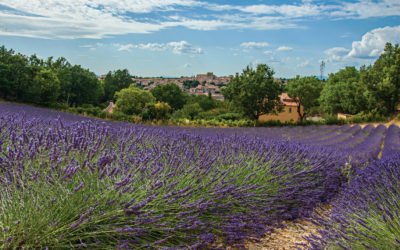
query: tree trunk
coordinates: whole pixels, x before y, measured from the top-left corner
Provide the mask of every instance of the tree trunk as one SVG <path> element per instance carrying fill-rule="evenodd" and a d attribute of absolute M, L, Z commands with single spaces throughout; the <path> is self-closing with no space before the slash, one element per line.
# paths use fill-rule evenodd
<path fill-rule="evenodd" d="M 304 122 L 303 121 L 305 117 L 305 113 L 303 112 L 302 114 L 301 109 L 301 105 L 299 102 L 299 105 L 297 107 L 297 111 L 299 115 L 300 121 L 300 122 Z"/>

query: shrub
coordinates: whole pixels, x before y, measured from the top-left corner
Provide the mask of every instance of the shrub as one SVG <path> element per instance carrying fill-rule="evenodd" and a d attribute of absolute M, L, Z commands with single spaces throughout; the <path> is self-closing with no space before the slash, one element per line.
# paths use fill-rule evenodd
<path fill-rule="evenodd" d="M 154 104 L 153 103 L 147 104 L 145 108 L 142 113 L 142 115 L 143 119 L 148 120 L 163 120 L 167 119 L 170 114 L 172 110 L 172 109 L 168 103 L 160 102 L 158 102 Z"/>
<path fill-rule="evenodd" d="M 325 124 L 328 125 L 342 125 L 346 124 L 346 120 L 336 118 L 338 117 L 334 115 L 326 115 L 324 116 Z"/>
<path fill-rule="evenodd" d="M 145 108 L 147 104 L 151 104 L 155 102 L 155 97 L 149 91 L 143 90 L 138 88 L 133 85 L 129 87 L 121 90 L 115 94 L 117 101 L 116 100 L 117 109 L 127 115 L 140 115 Z"/>
<path fill-rule="evenodd" d="M 355 115 L 349 119 L 349 122 L 354 123 L 359 123 L 376 122 L 387 122 L 387 118 L 379 114 L 375 113 L 368 113 L 362 112 L 360 113 Z"/>

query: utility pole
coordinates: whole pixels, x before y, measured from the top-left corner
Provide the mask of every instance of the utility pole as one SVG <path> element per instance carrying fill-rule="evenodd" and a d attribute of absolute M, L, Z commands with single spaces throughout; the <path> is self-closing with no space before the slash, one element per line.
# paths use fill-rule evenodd
<path fill-rule="evenodd" d="M 323 60 L 322 59 L 320 66 L 320 79 L 323 80 L 324 78 L 324 73 L 326 65 L 325 61 Z"/>

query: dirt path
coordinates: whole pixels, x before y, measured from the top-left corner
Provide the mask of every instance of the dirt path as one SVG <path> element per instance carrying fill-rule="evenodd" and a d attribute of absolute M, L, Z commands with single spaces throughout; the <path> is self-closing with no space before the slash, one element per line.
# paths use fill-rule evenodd
<path fill-rule="evenodd" d="M 317 232 L 317 227 L 312 223 L 306 220 L 297 220 L 284 223 L 285 227 L 283 228 L 275 229 L 272 233 L 268 235 L 259 242 L 250 242 L 246 245 L 246 249 L 253 250 L 270 249 L 289 250 L 297 248 L 297 244 L 301 243 L 305 244 L 308 242 L 303 238 Z"/>
<path fill-rule="evenodd" d="M 253 250 L 287 250 L 298 249 L 298 244 L 308 244 L 304 237 L 317 233 L 319 228 L 313 223 L 306 219 L 296 219 L 298 220 L 284 222 L 284 227 L 275 229 L 272 233 L 265 236 L 264 238 L 257 242 L 253 241 L 250 241 L 245 245 L 246 249 Z M 318 208 L 318 211 L 324 215 L 328 216 L 331 209 L 330 205 L 325 205 Z"/>

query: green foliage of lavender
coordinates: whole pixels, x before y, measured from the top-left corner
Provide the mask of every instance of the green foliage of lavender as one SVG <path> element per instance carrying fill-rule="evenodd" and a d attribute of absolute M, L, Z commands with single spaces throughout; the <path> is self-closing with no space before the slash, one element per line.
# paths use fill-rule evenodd
<path fill-rule="evenodd" d="M 296 142 L 289 143 L 284 139 L 273 138 L 277 130 L 227 129 L 193 129 L 134 126 L 128 123 L 106 122 L 43 109 L 0 103 L 0 231 L 0 249 L 34 248 L 65 249 L 85 247 L 91 249 L 118 248 L 122 249 L 139 248 L 209 248 L 220 244 L 241 245 L 248 237 L 260 237 L 281 221 L 309 215 L 318 204 L 332 198 L 344 180 L 340 170 L 344 163 L 330 151 Z M 289 135 L 288 131 L 281 129 L 281 133 Z"/>
<path fill-rule="evenodd" d="M 354 178 L 333 203 L 332 213 L 329 217 L 321 216 L 316 216 L 315 222 L 323 228 L 317 234 L 310 237 L 309 241 L 313 249 L 396 249 L 400 248 L 400 175 L 400 128 L 393 125 L 388 130 L 384 142 L 384 147 L 380 158 L 372 162 L 366 167 L 357 171 Z"/>

